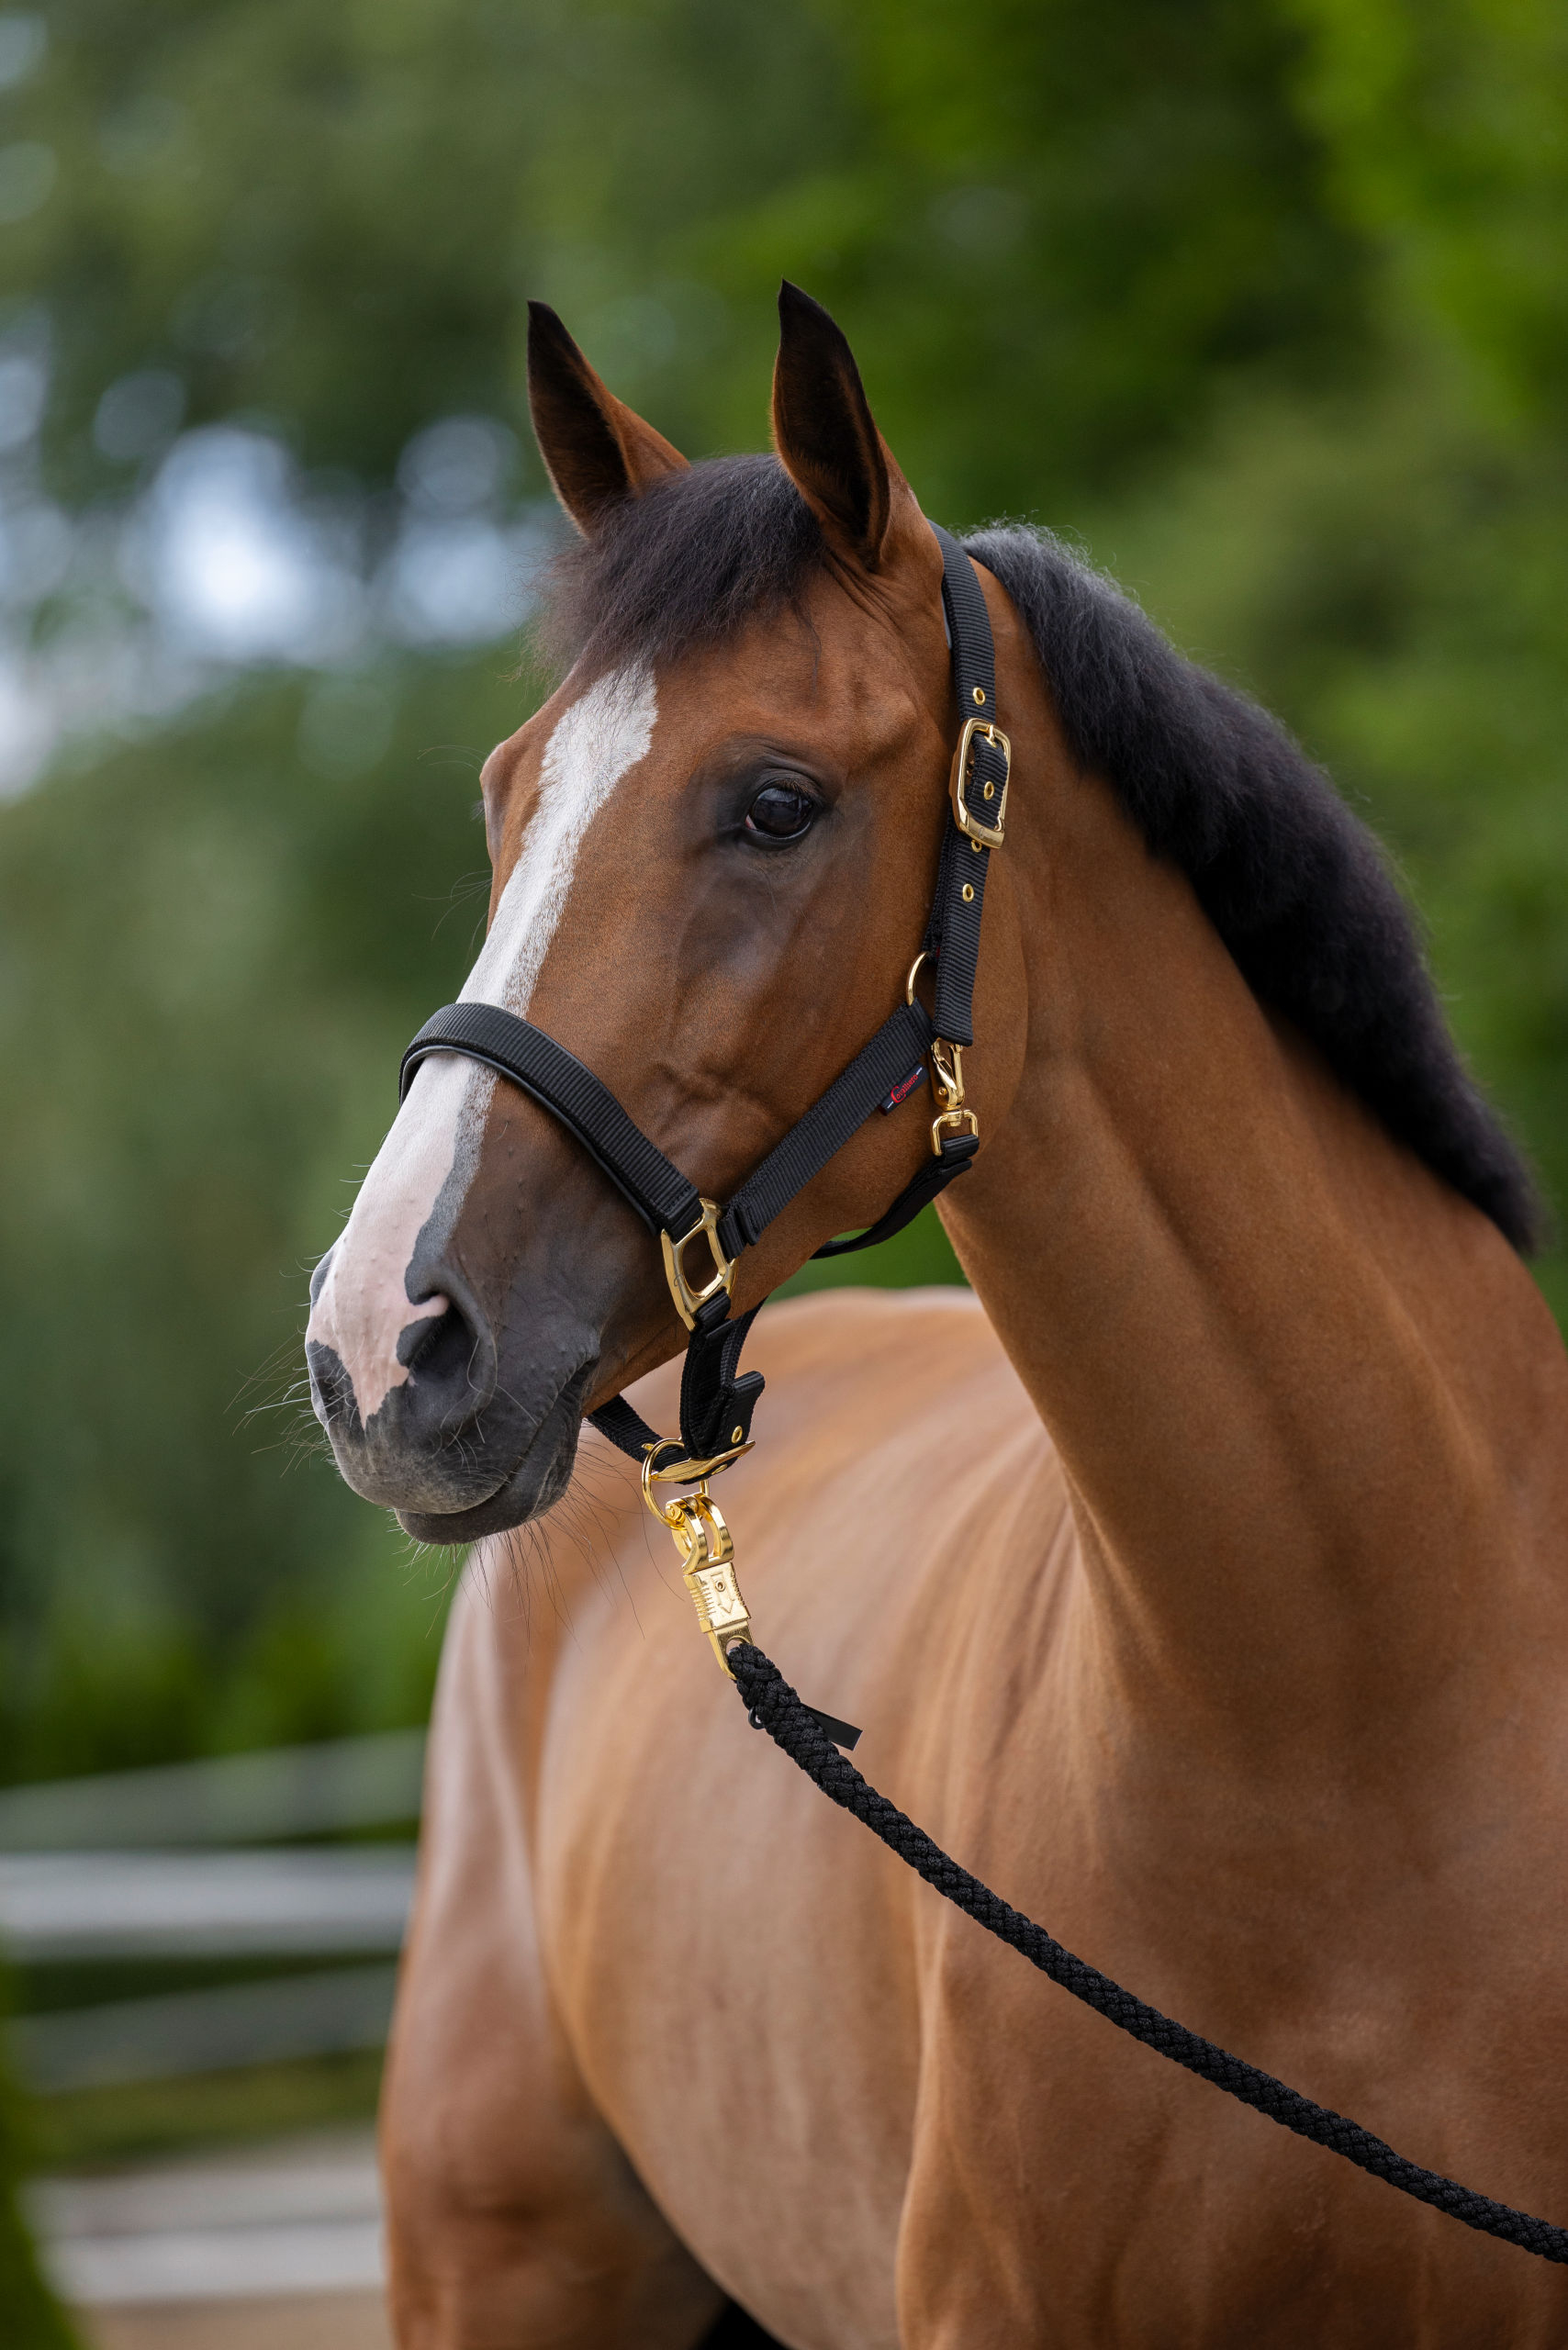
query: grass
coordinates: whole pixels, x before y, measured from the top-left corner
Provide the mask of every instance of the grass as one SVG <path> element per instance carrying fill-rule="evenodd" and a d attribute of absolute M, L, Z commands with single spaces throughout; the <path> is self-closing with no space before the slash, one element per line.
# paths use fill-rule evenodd
<path fill-rule="evenodd" d="M 34 2109 L 33 2165 L 56 2172 L 81 2170 L 289 2134 L 319 2127 L 373 2121 L 376 2110 L 383 2064 L 381 2052 L 366 2052 L 168 2081 L 68 2092 L 40 2102 Z"/>

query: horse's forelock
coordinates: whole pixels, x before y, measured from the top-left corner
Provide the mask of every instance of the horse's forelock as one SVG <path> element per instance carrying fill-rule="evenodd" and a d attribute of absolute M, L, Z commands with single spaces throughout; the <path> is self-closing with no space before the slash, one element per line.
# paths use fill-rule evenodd
<path fill-rule="evenodd" d="M 591 536 L 573 543 L 554 561 L 548 582 L 543 629 L 545 648 L 563 665 L 583 659 L 596 670 L 630 664 L 658 666 L 730 637 L 751 619 L 797 604 L 813 575 L 827 565 L 827 549 L 815 517 L 778 461 L 770 455 L 745 455 L 702 462 L 621 506 Z"/>

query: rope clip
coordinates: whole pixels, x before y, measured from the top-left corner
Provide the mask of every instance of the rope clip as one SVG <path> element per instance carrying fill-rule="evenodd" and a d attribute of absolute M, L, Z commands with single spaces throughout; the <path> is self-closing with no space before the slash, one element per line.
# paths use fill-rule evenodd
<path fill-rule="evenodd" d="M 691 1493 L 663 1504 L 653 1494 L 653 1450 L 644 1459 L 642 1479 L 644 1499 L 652 1515 L 666 1528 L 677 1546 L 683 1580 L 691 1597 L 700 1627 L 722 1672 L 734 1678 L 727 1653 L 731 1647 L 751 1639 L 750 1617 L 734 1573 L 733 1541 L 725 1521 L 708 1492 L 708 1477 L 703 1476 Z"/>
<path fill-rule="evenodd" d="M 977 1113 L 966 1105 L 961 1047 L 939 1036 L 933 1040 L 930 1054 L 933 1090 L 939 1106 L 931 1126 L 931 1147 L 935 1156 L 941 1158 L 946 1138 L 967 1132 L 979 1141 L 980 1128 Z"/>

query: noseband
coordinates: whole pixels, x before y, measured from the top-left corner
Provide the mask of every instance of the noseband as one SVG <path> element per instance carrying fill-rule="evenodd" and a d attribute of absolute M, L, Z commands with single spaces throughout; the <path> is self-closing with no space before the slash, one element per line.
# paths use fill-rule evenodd
<path fill-rule="evenodd" d="M 681 1384 L 679 1443 L 660 1437 L 622 1396 L 589 1416 L 599 1431 L 643 1468 L 647 1483 L 702 1483 L 751 1448 L 750 1421 L 765 1381 L 738 1364 L 757 1306 L 732 1319 L 731 1298 L 737 1260 L 877 1110 L 890 1115 L 911 1096 L 927 1065 L 936 1102 L 928 1159 L 885 1212 L 866 1232 L 830 1241 L 814 1254 L 828 1259 L 887 1240 L 970 1165 L 979 1147 L 979 1120 L 965 1100 L 961 1053 L 973 1043 L 972 998 L 989 856 L 1003 842 L 1011 747 L 996 722 L 994 643 L 973 563 L 946 531 L 935 530 L 944 563 L 942 591 L 960 726 L 935 892 L 920 952 L 911 968 L 902 1001 L 811 1109 L 790 1128 L 723 1207 L 705 1197 L 639 1127 L 602 1081 L 543 1030 L 486 1002 L 462 1001 L 435 1013 L 402 1058 L 400 1098 L 420 1063 L 433 1053 L 456 1053 L 478 1061 L 538 1102 L 570 1132 L 660 1243 L 671 1298 L 689 1334 Z M 701 1240 L 711 1257 L 711 1273 L 693 1283 L 686 1252 Z M 743 1609 L 712 1639 L 719 1655 L 747 1629 Z M 934 968 L 934 1008 L 928 1013 L 914 990 L 922 963 Z"/>

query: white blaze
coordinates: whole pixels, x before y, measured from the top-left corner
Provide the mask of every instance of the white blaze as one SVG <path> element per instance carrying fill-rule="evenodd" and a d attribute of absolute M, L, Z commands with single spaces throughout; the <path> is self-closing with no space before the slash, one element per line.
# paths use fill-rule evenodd
<path fill-rule="evenodd" d="M 611 673 L 596 683 L 561 716 L 543 754 L 538 802 L 480 956 L 462 990 L 462 1000 L 489 1002 L 522 1017 L 569 896 L 580 837 L 626 772 L 647 754 L 656 716 L 654 679 L 646 668 Z"/>
<path fill-rule="evenodd" d="M 409 1375 L 396 1350 L 406 1328 L 447 1311 L 448 1300 L 438 1294 L 411 1306 L 405 1277 L 417 1240 L 456 1169 L 462 1177 L 452 1203 L 454 1219 L 474 1171 L 486 1113 L 496 1080 L 493 1073 L 463 1058 L 440 1053 L 424 1060 L 357 1197 L 310 1317 L 308 1336 L 336 1352 L 353 1384 L 362 1426 Z M 568 901 L 581 837 L 622 778 L 647 755 L 657 714 L 652 672 L 636 667 L 601 677 L 562 713 L 543 754 L 538 800 L 482 950 L 460 994 L 525 1017 L 543 963 Z"/>

